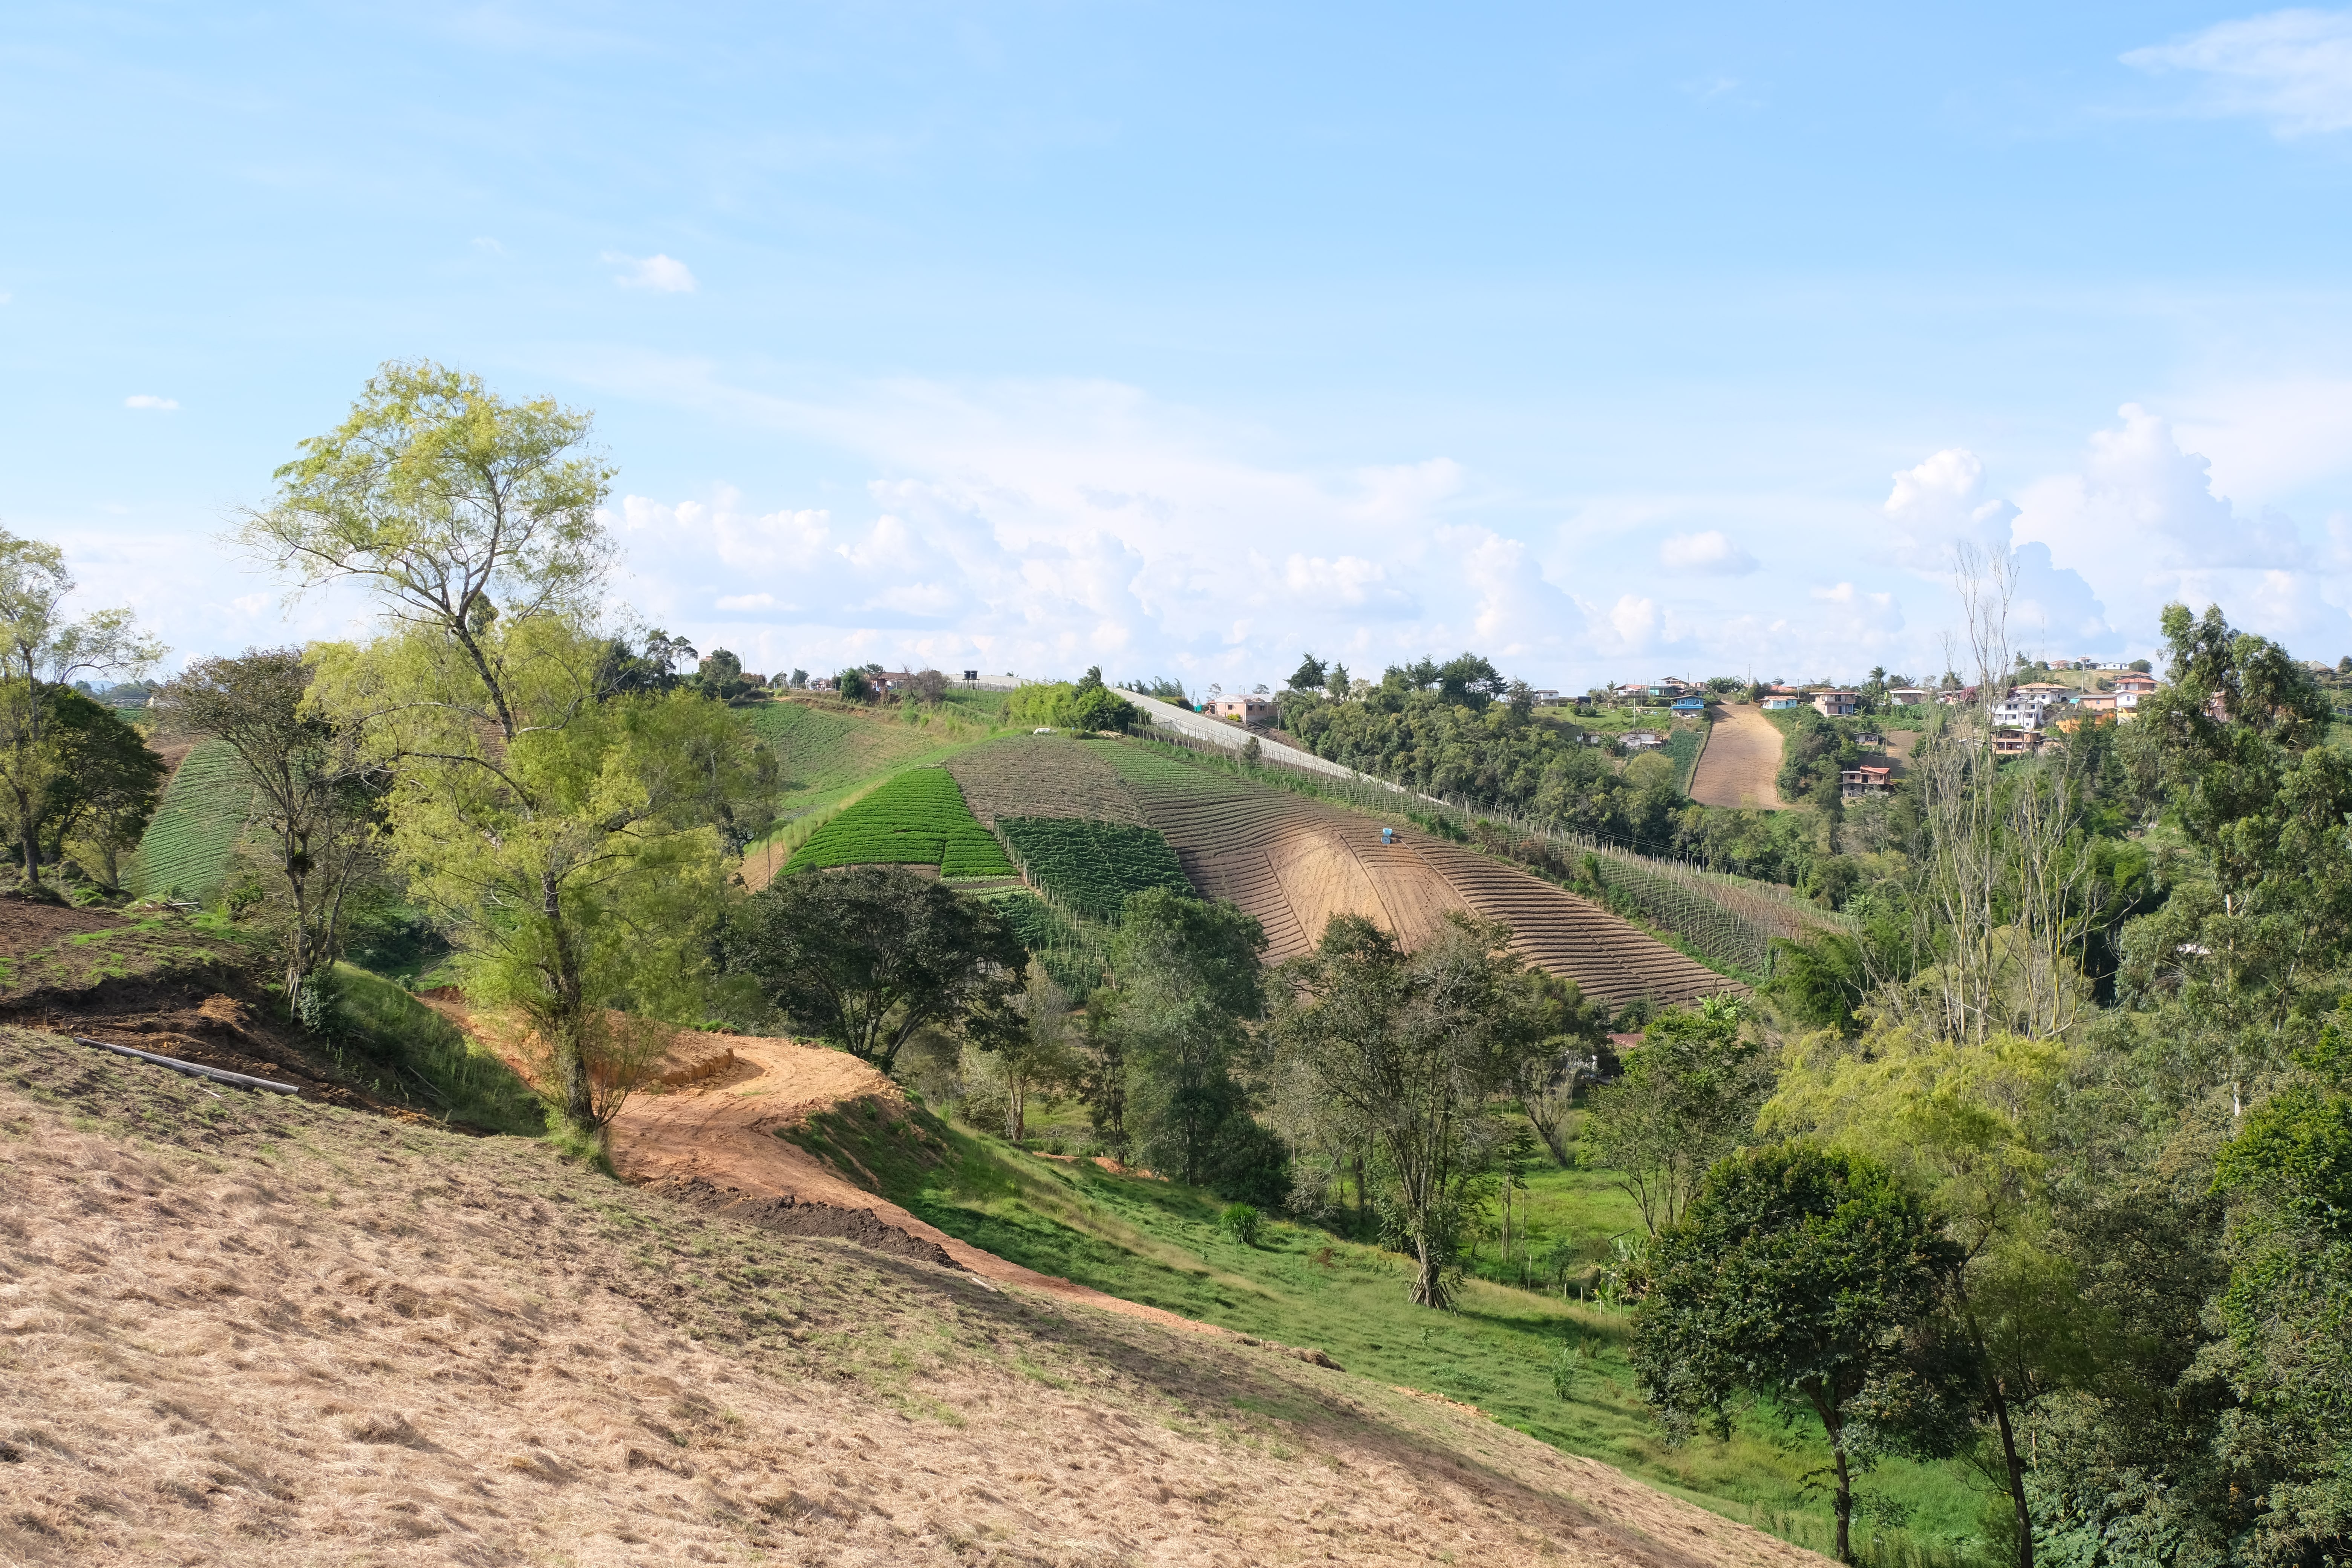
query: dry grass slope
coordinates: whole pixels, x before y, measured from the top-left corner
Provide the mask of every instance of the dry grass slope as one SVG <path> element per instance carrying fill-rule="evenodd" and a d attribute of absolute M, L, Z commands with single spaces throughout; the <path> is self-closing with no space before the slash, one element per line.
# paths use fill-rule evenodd
<path fill-rule="evenodd" d="M 1244 1345 L 1179 1333 L 835 1241 L 785 1238 L 615 1185 L 521 1141 L 475 1139 L 301 1102 L 206 1090 L 177 1076 L 27 1032 L 0 1034 L 0 1560 L 26 1563 L 636 1563 L 675 1562 L 1138 1563 L 1389 1563 L 1813 1565 L 1821 1560 L 1450 1406 Z"/>
<path fill-rule="evenodd" d="M 1688 791 L 1692 799 L 1706 805 L 1732 808 L 1777 809 L 1781 805 L 1774 782 L 1782 761 L 1782 738 L 1779 730 L 1753 705 L 1725 705 L 1716 709 L 1716 721 Z"/>

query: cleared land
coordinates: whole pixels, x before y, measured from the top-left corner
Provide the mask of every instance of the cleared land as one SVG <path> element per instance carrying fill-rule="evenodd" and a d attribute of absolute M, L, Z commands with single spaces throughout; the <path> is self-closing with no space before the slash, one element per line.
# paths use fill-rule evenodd
<path fill-rule="evenodd" d="M 976 817 L 992 826 L 999 816 L 1080 818 L 1139 826 L 1147 825 L 1143 812 L 1120 773 L 1105 758 L 1113 742 L 1055 736 L 1017 735 L 991 740 L 961 752 L 948 763 Z"/>
<path fill-rule="evenodd" d="M 1755 706 L 1728 704 L 1715 709 L 1715 722 L 1687 793 L 1701 805 L 1728 808 L 1779 809 L 1781 805 L 1774 784 L 1782 762 L 1782 738 L 1779 730 Z"/>
<path fill-rule="evenodd" d="M 1269 938 L 1268 960 L 1276 963 L 1308 951 L 1334 913 L 1355 913 L 1372 919 L 1409 944 L 1426 939 L 1445 910 L 1461 909 L 1512 923 L 1515 949 L 1549 972 L 1574 980 L 1586 994 L 1620 1005 L 1643 995 L 1670 1003 L 1738 988 L 1736 984 L 1589 902 L 1497 860 L 1409 827 L 1396 827 L 1393 842 L 1383 843 L 1378 821 L 1286 790 L 1239 780 L 1139 744 L 1121 744 L 1105 753 L 1127 780 L 1150 823 L 1164 833 L 1192 882 L 1206 896 L 1229 899 L 1260 920 Z"/>
<path fill-rule="evenodd" d="M 1442 1402 L 1229 1339 L 1213 1338 L 837 1241 L 793 1237 L 610 1182 L 522 1139 L 478 1139 L 296 1101 L 206 1089 L 164 1071 L 18 1030 L 0 1036 L 0 1108 L 12 1199 L 0 1218 L 0 1415 L 9 1485 L 0 1557 L 26 1563 L 664 1562 L 1222 1563 L 1297 1561 L 1817 1565 L 1822 1560 Z"/>

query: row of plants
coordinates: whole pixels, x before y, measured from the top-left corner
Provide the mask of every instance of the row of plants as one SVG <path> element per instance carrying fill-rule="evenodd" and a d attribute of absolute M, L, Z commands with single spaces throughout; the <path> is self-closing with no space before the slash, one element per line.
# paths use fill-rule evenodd
<path fill-rule="evenodd" d="M 226 875 L 236 843 L 252 807 L 253 789 L 234 749 L 222 740 L 208 740 L 196 746 L 177 770 L 126 869 L 125 885 L 136 896 L 175 889 L 193 899 L 218 889 Z"/>
<path fill-rule="evenodd" d="M 1155 887 L 1190 897 L 1192 889 L 1164 836 L 1153 828 L 1079 818 L 1007 816 L 997 818 L 997 826 L 1031 879 L 1088 917 L 1114 920 L 1129 894 Z"/>
<path fill-rule="evenodd" d="M 911 769 L 889 780 L 819 827 L 794 853 L 785 868 L 786 874 L 810 868 L 864 864 L 936 865 L 947 879 L 1010 876 L 1014 870 L 996 839 L 973 818 L 951 774 L 940 766 Z"/>

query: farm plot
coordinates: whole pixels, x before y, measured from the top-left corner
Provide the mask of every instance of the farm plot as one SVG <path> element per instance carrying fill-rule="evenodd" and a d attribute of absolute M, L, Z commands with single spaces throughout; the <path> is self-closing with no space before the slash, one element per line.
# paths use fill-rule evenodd
<path fill-rule="evenodd" d="M 787 874 L 809 868 L 862 864 L 935 865 L 947 879 L 1010 876 L 1013 869 L 995 838 L 972 817 L 953 778 L 944 768 L 919 767 L 893 777 L 817 829 L 795 852 L 784 868 Z"/>
<path fill-rule="evenodd" d="M 1275 963 L 1309 950 L 1332 915 L 1350 912 L 1371 919 L 1410 945 L 1426 939 L 1447 910 L 1465 910 L 1512 924 L 1514 947 L 1538 967 L 1577 982 L 1585 994 L 1621 1005 L 1644 995 L 1666 1003 L 1736 988 L 1735 984 L 1597 906 L 1505 863 L 1403 826 L 1384 842 L 1379 820 L 1290 792 L 1234 777 L 1141 745 L 1121 744 L 1106 754 L 1132 787 L 1150 822 L 1163 832 L 1191 880 L 1208 897 L 1229 899 L 1260 921 L 1268 937 L 1267 959 Z"/>
<path fill-rule="evenodd" d="M 1083 818 L 1141 827 L 1147 823 L 1136 798 L 1120 773 L 1103 758 L 1107 743 L 1067 737 L 1021 735 L 989 741 L 961 753 L 948 763 L 974 815 L 984 824 L 995 824 L 1000 817 Z"/>
<path fill-rule="evenodd" d="M 778 805 L 786 816 L 838 796 L 839 793 L 894 766 L 905 766 L 957 742 L 952 732 L 874 715 L 835 711 L 788 700 L 738 710 L 743 721 L 777 756 L 782 776 Z"/>
<path fill-rule="evenodd" d="M 1728 808 L 1777 809 L 1781 805 L 1775 783 L 1782 760 L 1782 734 L 1760 710 L 1748 705 L 1727 705 L 1717 708 L 1712 731 L 1687 785 L 1689 796 L 1702 805 Z"/>
<path fill-rule="evenodd" d="M 124 872 L 125 886 L 137 896 L 174 889 L 190 898 L 202 898 L 218 888 L 224 879 L 237 839 L 251 812 L 254 790 L 235 751 L 225 742 L 208 739 L 190 751 L 173 774 L 159 806 Z"/>
<path fill-rule="evenodd" d="M 995 824 L 1033 880 L 1084 915 L 1103 921 L 1116 918 L 1128 895 L 1156 887 L 1189 896 L 1193 890 L 1166 838 L 1152 827 L 1072 817 L 999 816 Z"/>

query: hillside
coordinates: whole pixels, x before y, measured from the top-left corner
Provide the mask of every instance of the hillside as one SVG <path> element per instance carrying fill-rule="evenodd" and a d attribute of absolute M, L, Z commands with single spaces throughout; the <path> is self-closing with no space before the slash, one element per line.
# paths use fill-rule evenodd
<path fill-rule="evenodd" d="M 607 1180 L 521 1139 L 479 1139 L 299 1100 L 226 1091 L 26 1030 L 0 1031 L 0 1110 L 13 1200 L 0 1217 L 0 1460 L 9 1465 L 0 1555 L 22 1563 L 649 1561 L 1218 1563 L 1801 1564 L 1821 1560 L 1439 1401 L 1233 1339 L 1184 1331 L 837 1240 L 784 1236 Z"/>
<path fill-rule="evenodd" d="M 1701 805 L 1730 808 L 1779 809 L 1780 805 L 1775 781 L 1782 762 L 1782 736 L 1759 709 L 1746 704 L 1724 704 L 1712 710 L 1712 728 L 1687 791 Z"/>

